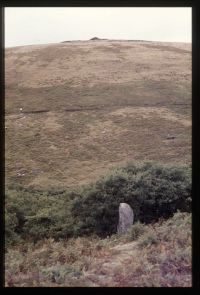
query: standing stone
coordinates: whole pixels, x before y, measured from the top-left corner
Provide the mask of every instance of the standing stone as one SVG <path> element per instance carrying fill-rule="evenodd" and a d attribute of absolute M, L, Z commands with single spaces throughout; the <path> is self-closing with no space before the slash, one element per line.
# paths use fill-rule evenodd
<path fill-rule="evenodd" d="M 127 232 L 128 229 L 132 226 L 134 218 L 134 216 L 132 208 L 126 203 L 120 203 L 119 208 L 119 220 L 118 229 L 117 227 L 118 234 L 122 234 Z"/>

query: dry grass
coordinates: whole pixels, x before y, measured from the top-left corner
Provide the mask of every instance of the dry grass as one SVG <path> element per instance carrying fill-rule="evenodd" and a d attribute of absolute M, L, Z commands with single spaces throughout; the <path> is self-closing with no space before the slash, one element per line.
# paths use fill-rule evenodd
<path fill-rule="evenodd" d="M 96 179 L 111 167 L 120 165 L 130 160 L 150 160 L 163 161 L 164 163 L 173 162 L 188 164 L 191 160 L 191 120 L 183 115 L 172 112 L 166 108 L 125 107 L 109 112 L 74 112 L 67 116 L 63 113 L 52 112 L 43 114 L 26 114 L 21 116 L 11 115 L 7 116 L 6 121 L 7 130 L 6 133 L 6 176 L 8 180 L 21 183 L 25 185 L 34 185 L 48 186 L 53 178 L 55 187 L 65 185 L 71 186 L 88 183 L 91 178 Z M 171 140 L 167 139 L 169 133 L 176 138 Z"/>
<path fill-rule="evenodd" d="M 174 217 L 164 222 L 157 223 L 148 226 L 136 224 L 132 231 L 125 236 L 114 235 L 106 239 L 100 239 L 96 237 L 80 238 L 65 240 L 57 242 L 51 239 L 41 241 L 35 244 L 30 243 L 26 243 L 7 249 L 5 266 L 6 286 L 20 286 L 25 287 L 48 286 L 52 287 L 57 286 L 86 286 L 145 287 L 191 287 L 191 214 L 185 213 L 176 213 Z M 135 235 L 133 242 L 133 232 L 141 234 Z"/>
<path fill-rule="evenodd" d="M 51 185 L 58 186 L 71 186 L 88 183 L 92 179 L 96 179 L 111 167 L 120 165 L 130 160 L 159 160 L 164 162 L 191 163 L 191 51 L 190 44 L 174 43 L 114 41 L 102 40 L 101 41 L 75 42 L 35 46 L 29 46 L 6 49 L 6 115 L 5 119 L 6 131 L 6 182 L 16 182 L 26 185 L 38 185 L 44 187 Z M 167 139 L 168 134 L 176 137 L 172 140 Z M 19 107 L 23 107 L 23 113 L 20 113 Z"/>

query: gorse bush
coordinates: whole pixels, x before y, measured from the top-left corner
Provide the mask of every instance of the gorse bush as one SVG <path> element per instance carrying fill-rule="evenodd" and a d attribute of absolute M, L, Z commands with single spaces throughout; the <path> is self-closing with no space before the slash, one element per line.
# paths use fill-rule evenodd
<path fill-rule="evenodd" d="M 70 196 L 68 199 L 68 191 L 62 192 L 55 194 L 54 189 L 52 195 L 50 191 L 35 190 L 32 188 L 24 188 L 14 186 L 6 189 L 5 204 L 5 228 L 6 244 L 11 244 L 17 241 L 19 242 L 19 237 L 36 241 L 40 239 L 52 237 L 58 239 L 73 234 L 71 223 L 72 224 L 69 208 L 66 201 L 70 202 Z"/>
<path fill-rule="evenodd" d="M 167 218 L 173 215 L 177 210 L 189 212 L 191 209 L 191 169 L 186 167 L 178 167 L 164 166 L 153 163 L 147 163 L 143 165 L 129 165 L 125 167 L 117 169 L 110 174 L 100 179 L 97 183 L 86 188 L 79 197 L 74 200 L 72 207 L 72 216 L 76 219 L 77 227 L 77 234 L 86 234 L 94 232 L 102 236 L 109 235 L 116 232 L 117 228 L 119 203 L 124 202 L 128 203 L 132 208 L 134 212 L 134 219 L 143 223 L 149 223 L 158 220 L 160 217 Z"/>
<path fill-rule="evenodd" d="M 191 168 L 185 167 L 176 167 L 161 165 L 154 163 L 147 163 L 142 165 L 136 165 L 130 164 L 121 168 L 115 169 L 95 183 L 84 187 L 77 188 L 72 191 L 61 189 L 57 190 L 53 189 L 46 190 L 30 188 L 24 188 L 20 186 L 14 186 L 6 188 L 5 216 L 6 236 L 6 243 L 12 243 L 19 242 L 19 238 L 30 239 L 35 241 L 45 238 L 53 238 L 57 239 L 82 235 L 95 234 L 103 237 L 116 233 L 118 221 L 118 213 L 119 203 L 124 202 L 128 203 L 133 209 L 135 222 L 148 223 L 158 220 L 160 217 L 167 218 L 171 216 L 178 210 L 188 212 L 191 210 Z"/>

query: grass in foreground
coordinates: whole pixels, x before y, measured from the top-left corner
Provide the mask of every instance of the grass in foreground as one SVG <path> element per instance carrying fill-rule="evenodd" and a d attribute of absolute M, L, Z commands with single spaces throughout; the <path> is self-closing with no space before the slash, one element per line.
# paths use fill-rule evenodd
<path fill-rule="evenodd" d="M 35 244 L 30 242 L 24 243 L 17 246 L 11 246 L 7 249 L 5 265 L 5 286 L 14 287 L 31 287 L 46 286 L 50 287 L 77 286 L 110 286 L 123 287 L 127 286 L 136 287 L 190 287 L 192 275 L 191 270 L 191 213 L 182 213 L 178 212 L 171 218 L 166 221 L 162 221 L 149 225 L 144 225 L 140 223 L 135 223 L 128 234 L 124 236 L 113 235 L 109 238 L 103 239 L 94 236 L 89 238 L 85 237 L 72 238 L 56 242 L 52 239 L 45 239 L 40 241 Z"/>

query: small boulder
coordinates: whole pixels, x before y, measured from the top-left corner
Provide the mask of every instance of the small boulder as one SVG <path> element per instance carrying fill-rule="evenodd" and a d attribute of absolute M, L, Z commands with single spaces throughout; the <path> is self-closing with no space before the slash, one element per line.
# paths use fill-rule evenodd
<path fill-rule="evenodd" d="M 132 208 L 126 203 L 120 203 L 119 208 L 119 222 L 117 230 L 118 234 L 122 234 L 126 233 L 128 229 L 132 226 L 134 220 L 134 216 Z"/>

